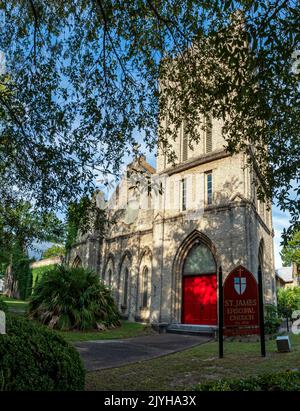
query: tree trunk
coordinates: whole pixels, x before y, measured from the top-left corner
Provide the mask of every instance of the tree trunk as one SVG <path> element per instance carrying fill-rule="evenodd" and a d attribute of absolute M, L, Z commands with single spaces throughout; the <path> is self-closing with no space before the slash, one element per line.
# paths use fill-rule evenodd
<path fill-rule="evenodd" d="M 4 285 L 4 290 L 3 294 L 9 297 L 15 298 L 19 298 L 18 286 L 18 282 L 15 278 L 14 276 L 13 265 L 13 258 L 12 253 L 10 257 L 10 262 L 6 269 Z"/>

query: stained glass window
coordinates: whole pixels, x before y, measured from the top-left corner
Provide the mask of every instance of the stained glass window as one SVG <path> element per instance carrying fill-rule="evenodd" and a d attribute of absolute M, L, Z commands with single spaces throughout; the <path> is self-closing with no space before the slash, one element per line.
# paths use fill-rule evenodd
<path fill-rule="evenodd" d="M 216 264 L 213 256 L 210 250 L 203 244 L 196 244 L 190 251 L 185 261 L 183 271 L 183 275 L 195 275 L 211 273 L 216 273 Z"/>

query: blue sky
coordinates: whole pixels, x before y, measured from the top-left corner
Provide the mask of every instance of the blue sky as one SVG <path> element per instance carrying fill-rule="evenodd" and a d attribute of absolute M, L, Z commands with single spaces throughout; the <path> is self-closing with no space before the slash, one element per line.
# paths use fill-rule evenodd
<path fill-rule="evenodd" d="M 289 224 L 289 214 L 285 212 L 282 212 L 278 207 L 274 206 L 273 205 L 272 212 L 273 218 L 274 234 L 275 232 L 274 241 L 275 266 L 276 268 L 280 268 L 282 265 L 280 254 L 279 255 L 281 248 L 280 244 L 281 240 L 281 234 L 284 228 L 288 228 Z"/>

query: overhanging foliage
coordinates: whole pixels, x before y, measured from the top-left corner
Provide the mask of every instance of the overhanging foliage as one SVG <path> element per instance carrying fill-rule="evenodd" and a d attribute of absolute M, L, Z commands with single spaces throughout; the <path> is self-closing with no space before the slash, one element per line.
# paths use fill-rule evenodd
<path fill-rule="evenodd" d="M 169 149 L 170 140 L 177 137 L 178 126 L 185 119 L 192 144 L 200 138 L 193 125 L 201 122 L 201 115 L 210 112 L 225 122 L 223 131 L 230 153 L 253 148 L 265 188 L 259 195 L 272 195 L 281 208 L 290 212 L 292 228 L 299 226 L 299 131 L 300 127 L 299 74 L 297 63 L 293 60 L 300 41 L 298 0 L 213 1 L 141 0 L 122 2 L 115 0 L 73 0 L 45 2 L 41 0 L 8 0 L 0 4 L 2 31 L 0 35 L 0 49 L 5 52 L 9 77 L 3 78 L 0 93 L 0 110 L 2 117 L 0 144 L 0 196 L 10 201 L 15 195 L 35 198 L 36 207 L 47 208 L 63 206 L 94 189 L 95 175 L 105 173 L 118 174 L 125 153 L 132 153 L 140 134 L 148 148 L 154 148 L 157 142 L 166 150 L 170 161 L 174 161 L 174 154 Z M 175 125 L 162 134 L 160 119 L 167 118 Z M 171 68 L 176 57 L 176 69 Z M 158 79 L 162 81 L 163 87 L 159 88 Z"/>

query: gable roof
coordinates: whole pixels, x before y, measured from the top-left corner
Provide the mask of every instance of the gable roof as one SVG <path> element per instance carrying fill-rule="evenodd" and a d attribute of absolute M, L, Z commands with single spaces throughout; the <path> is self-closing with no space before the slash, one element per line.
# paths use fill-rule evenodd
<path fill-rule="evenodd" d="M 152 167 L 146 160 L 144 156 L 139 156 L 141 157 L 137 158 L 130 163 L 128 164 L 128 168 L 135 167 L 140 167 L 147 171 L 151 174 L 155 174 L 156 172 L 155 168 Z"/>
<path fill-rule="evenodd" d="M 282 267 L 278 269 L 275 270 L 275 273 L 277 277 L 286 283 L 293 282 L 293 268 L 292 266 L 290 267 Z"/>

